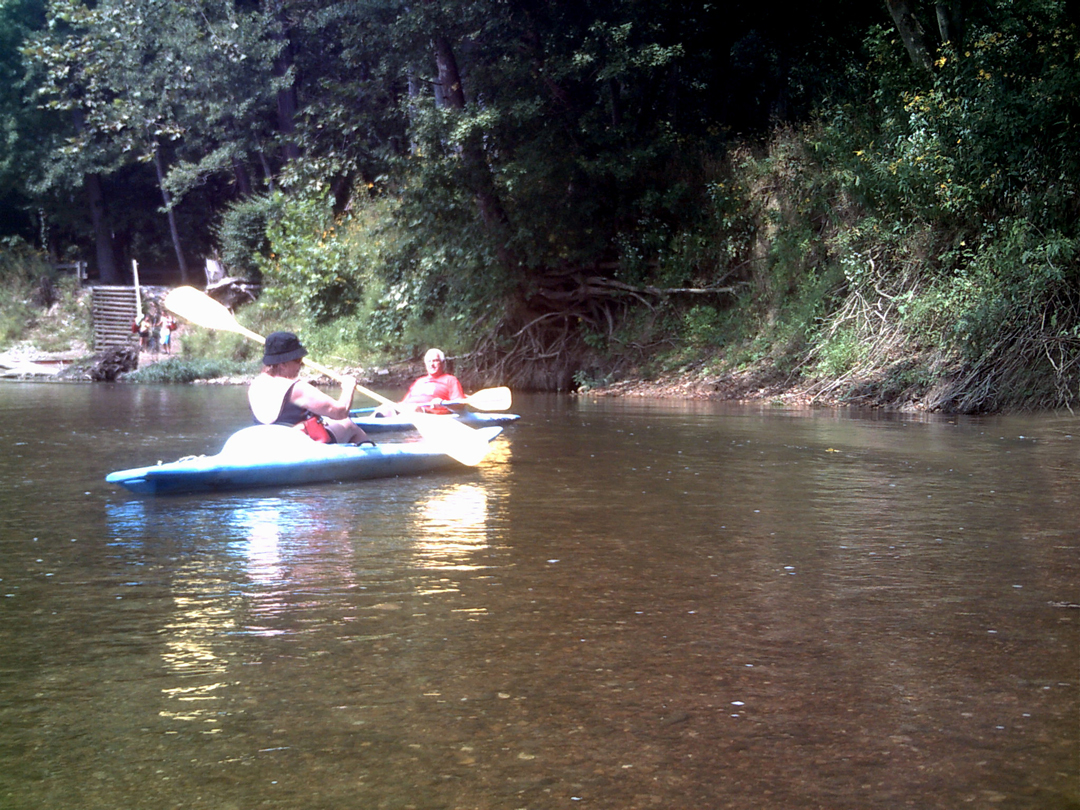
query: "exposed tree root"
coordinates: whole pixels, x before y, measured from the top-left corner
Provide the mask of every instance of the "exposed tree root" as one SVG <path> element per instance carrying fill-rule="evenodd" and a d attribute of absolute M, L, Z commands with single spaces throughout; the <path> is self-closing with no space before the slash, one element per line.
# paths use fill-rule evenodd
<path fill-rule="evenodd" d="M 676 297 L 729 296 L 738 290 L 739 285 L 667 288 L 631 285 L 614 279 L 581 273 L 547 275 L 532 292 L 507 308 L 508 316 L 480 339 L 469 359 L 478 381 L 488 384 L 497 382 L 527 390 L 571 390 L 577 387 L 576 377 L 581 372 L 603 365 L 610 373 L 620 366 L 634 365 L 671 339 L 661 334 L 657 320 L 667 304 Z M 643 317 L 635 331 L 633 342 L 619 336 L 630 317 Z M 617 347 L 616 358 L 601 362 L 595 346 L 605 346 L 610 359 L 611 347 Z"/>

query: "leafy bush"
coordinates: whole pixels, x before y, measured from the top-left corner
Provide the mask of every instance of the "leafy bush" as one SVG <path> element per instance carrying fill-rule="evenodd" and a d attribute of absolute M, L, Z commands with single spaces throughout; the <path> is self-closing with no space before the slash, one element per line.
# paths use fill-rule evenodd
<path fill-rule="evenodd" d="M 257 372 L 258 368 L 254 364 L 223 360 L 214 358 L 186 359 L 173 357 L 150 365 L 132 372 L 122 375 L 121 379 L 126 382 L 143 383 L 188 383 L 200 380 L 249 375 Z"/>
<path fill-rule="evenodd" d="M 715 347 L 722 346 L 727 335 L 729 317 L 723 312 L 712 306 L 694 305 L 682 315 L 682 338 L 691 346 L 696 348 Z"/>
<path fill-rule="evenodd" d="M 249 197 L 233 203 L 227 207 L 216 228 L 215 234 L 223 261 L 232 272 L 254 281 L 259 281 L 261 277 L 261 262 L 269 257 L 271 247 L 268 232 L 268 226 L 278 218 L 283 202 L 281 197 L 268 194 Z"/>
<path fill-rule="evenodd" d="M 348 228 L 349 216 L 335 217 L 330 196 L 295 195 L 287 199 L 276 197 L 279 205 L 276 217 L 268 223 L 267 232 L 271 251 L 269 257 L 260 261 L 265 279 L 277 290 L 272 294 L 296 300 L 317 324 L 354 314 L 363 299 L 363 268 L 356 265 L 356 246 L 349 237 Z"/>
<path fill-rule="evenodd" d="M 964 356 L 973 360 L 980 357 L 1006 336 L 1027 331 L 1053 339 L 1075 339 L 1080 333 L 1080 269 L 1077 265 L 1080 248 L 1076 238 L 1042 230 L 1023 220 L 1003 222 L 1000 236 L 986 243 L 974 256 L 967 270 L 953 287 L 952 307 L 956 315 L 953 335 Z"/>
<path fill-rule="evenodd" d="M 870 42 L 878 82 L 871 105 L 836 107 L 830 112 L 827 145 L 836 170 L 844 175 L 847 188 L 881 214 L 898 217 L 901 222 L 920 220 L 971 232 L 991 225 L 1005 211 L 1035 219 L 1052 228 L 1072 220 L 1080 163 L 1076 152 L 1072 105 L 1080 90 L 1080 70 L 1075 62 L 1076 38 L 1063 28 L 1051 4 L 993 5 L 993 18 L 974 28 L 962 49 L 942 48 L 930 80 L 912 73 L 897 40 L 884 28 Z"/>
<path fill-rule="evenodd" d="M 24 280 L 13 274 L 6 274 L 0 281 L 3 285 L 0 297 L 0 348 L 5 348 L 22 336 L 26 328 L 26 324 L 33 316 L 33 309 L 30 304 L 29 297 L 30 289 Z"/>
<path fill-rule="evenodd" d="M 399 204 L 384 200 L 355 200 L 347 214 L 335 216 L 329 198 L 297 196 L 282 200 L 279 220 L 268 228 L 272 255 L 262 263 L 266 288 L 257 308 L 273 327 L 299 332 L 313 353 L 354 364 L 360 356 L 368 358 L 411 356 L 434 344 L 453 354 L 464 350 L 473 333 L 468 326 L 480 301 L 491 307 L 490 288 L 480 281 L 484 277 L 458 244 L 423 240 L 400 224 L 403 216 Z"/>

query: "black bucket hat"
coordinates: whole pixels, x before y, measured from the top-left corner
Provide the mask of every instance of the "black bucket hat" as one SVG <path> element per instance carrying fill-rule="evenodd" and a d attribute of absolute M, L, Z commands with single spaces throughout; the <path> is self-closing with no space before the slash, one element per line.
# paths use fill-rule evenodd
<path fill-rule="evenodd" d="M 268 366 L 283 363 L 302 358 L 308 354 L 296 335 L 290 332 L 272 332 L 265 340 L 264 349 L 263 364 Z"/>

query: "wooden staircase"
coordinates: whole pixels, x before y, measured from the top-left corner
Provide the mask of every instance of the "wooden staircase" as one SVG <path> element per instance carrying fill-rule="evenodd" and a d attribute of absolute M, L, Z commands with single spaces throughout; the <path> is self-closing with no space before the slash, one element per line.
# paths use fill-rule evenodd
<path fill-rule="evenodd" d="M 95 286 L 92 291 L 93 349 L 97 351 L 138 341 L 138 336 L 132 333 L 131 327 L 137 316 L 136 289 L 131 286 Z"/>

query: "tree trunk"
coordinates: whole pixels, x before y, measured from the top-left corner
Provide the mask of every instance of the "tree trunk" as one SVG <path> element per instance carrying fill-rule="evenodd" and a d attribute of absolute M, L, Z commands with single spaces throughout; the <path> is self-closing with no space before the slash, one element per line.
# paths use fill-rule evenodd
<path fill-rule="evenodd" d="M 100 176 L 94 173 L 84 176 L 95 240 L 97 269 L 101 283 L 107 285 L 119 285 L 122 280 L 115 255 Z M 76 108 L 73 111 L 74 125 L 76 132 L 81 132 L 84 128 L 83 110 Z"/>
<path fill-rule="evenodd" d="M 501 228 L 509 222 L 499 198 L 483 149 L 481 134 L 474 132 L 467 135 L 461 146 L 462 156 L 468 188 L 475 194 L 482 221 L 490 228 Z M 434 40 L 438 79 L 446 106 L 453 110 L 464 111 L 466 101 L 462 82 L 453 48 L 445 36 L 439 35 Z"/>
<path fill-rule="evenodd" d="M 233 156 L 232 160 L 234 175 L 236 181 L 237 189 L 242 197 L 250 197 L 252 194 L 252 186 L 249 174 L 245 165 L 237 158 Z"/>
<path fill-rule="evenodd" d="M 611 123 L 613 127 L 618 128 L 622 126 L 622 101 L 621 86 L 618 80 L 613 77 L 608 80 L 611 102 Z"/>
<path fill-rule="evenodd" d="M 276 91 L 278 129 L 284 138 L 283 155 L 286 162 L 300 158 L 300 149 L 294 138 L 296 130 L 295 118 L 298 107 L 298 99 L 294 84 Z M 289 24 L 283 4 L 279 1 L 274 3 L 274 12 L 277 24 L 273 37 L 281 43 L 281 48 L 274 62 L 273 75 L 277 78 L 285 78 L 293 66 L 293 48 L 289 35 Z"/>
<path fill-rule="evenodd" d="M 294 138 L 296 129 L 295 124 L 295 116 L 298 105 L 295 88 L 292 87 L 277 91 L 277 99 L 278 127 L 285 139 L 283 150 L 283 156 L 287 162 L 298 159 L 300 155 L 300 149 Z M 284 72 L 278 74 L 283 76 L 287 70 L 287 66 L 280 69 Z"/>
<path fill-rule="evenodd" d="M 960 47 L 963 42 L 965 17 L 962 0 L 943 0 L 935 5 L 939 32 L 942 42 L 950 42 L 956 47 Z"/>
<path fill-rule="evenodd" d="M 258 155 L 260 160 L 260 164 L 263 170 L 264 176 L 264 181 L 268 189 L 271 193 L 275 191 L 275 183 L 273 171 L 265 154 L 262 150 L 259 150 Z"/>
<path fill-rule="evenodd" d="M 444 35 L 437 35 L 434 42 L 436 61 L 438 72 L 438 81 L 441 88 L 442 99 L 446 106 L 452 109 L 463 110 L 465 106 L 465 98 L 464 91 L 455 54 L 449 41 Z"/>
<path fill-rule="evenodd" d="M 932 61 L 924 30 L 915 15 L 912 6 L 911 0 L 885 0 L 889 12 L 913 63 L 917 67 L 927 71 L 931 71 Z"/>
<path fill-rule="evenodd" d="M 186 285 L 189 281 L 189 272 L 182 249 L 175 214 L 171 202 L 171 197 L 164 183 L 164 170 L 159 145 L 156 138 L 153 143 L 153 157 L 158 180 L 167 214 L 172 239 L 180 270 L 182 283 Z"/>
<path fill-rule="evenodd" d="M 105 205 L 100 176 L 96 174 L 88 174 L 84 179 L 87 190 L 96 247 L 96 260 L 100 283 L 106 285 L 119 285 L 122 281 L 115 257 Z"/>
<path fill-rule="evenodd" d="M 407 128 L 407 132 L 410 133 L 409 150 L 409 154 L 416 156 L 419 150 L 419 146 L 415 139 L 411 134 L 414 130 L 414 107 L 421 95 L 420 84 L 411 69 L 407 77 L 407 113 L 409 117 Z M 435 91 L 436 107 L 441 106 L 442 102 L 441 97 L 441 89 L 437 82 L 435 85 Z"/>

